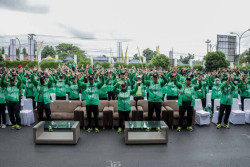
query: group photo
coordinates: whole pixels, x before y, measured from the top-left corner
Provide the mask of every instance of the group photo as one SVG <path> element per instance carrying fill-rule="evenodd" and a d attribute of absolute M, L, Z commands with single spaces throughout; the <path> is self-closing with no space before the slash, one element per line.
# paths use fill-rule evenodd
<path fill-rule="evenodd" d="M 250 27 L 245 20 L 249 10 L 240 10 L 235 16 L 221 6 L 234 10 L 234 0 L 211 3 L 206 6 L 197 0 L 184 1 L 180 3 L 167 1 L 120 1 L 107 0 L 81 1 L 75 0 L 71 2 L 64 0 L 60 1 L 2 0 L 0 4 L 0 11 L 5 23 L 0 29 L 0 167 L 21 166 L 88 166 L 112 167 L 157 166 L 192 166 L 207 167 L 213 166 L 248 167 L 250 159 Z M 234 25 L 226 20 L 227 15 L 233 18 L 244 14 L 239 24 Z M 204 11 L 214 9 L 214 13 L 207 15 Z M 225 20 L 217 19 L 218 15 L 224 16 Z M 241 8 L 246 8 L 249 3 L 241 1 L 246 5 Z M 179 14 L 172 11 L 180 9 Z"/>

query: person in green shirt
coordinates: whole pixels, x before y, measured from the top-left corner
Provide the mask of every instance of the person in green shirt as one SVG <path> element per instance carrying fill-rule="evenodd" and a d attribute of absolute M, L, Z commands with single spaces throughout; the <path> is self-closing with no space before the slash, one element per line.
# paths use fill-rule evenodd
<path fill-rule="evenodd" d="M 136 82 L 137 80 L 136 84 L 134 80 L 133 83 L 134 81 L 134 87 L 138 86 L 138 88 L 136 92 L 133 92 L 136 94 L 133 94 L 136 105 L 135 106 L 137 110 L 137 104 L 139 100 L 144 100 L 144 98 L 146 95 L 145 90 L 145 86 L 142 82 L 141 78 L 143 77 L 139 75 L 138 77 L 137 75 L 137 79 Z"/>
<path fill-rule="evenodd" d="M 119 122 L 118 133 L 121 133 L 122 131 L 123 120 L 124 121 L 129 121 L 129 115 L 131 110 L 130 97 L 133 93 L 134 95 L 138 88 L 138 86 L 137 84 L 133 90 L 128 90 L 127 87 L 127 83 L 122 81 L 118 83 L 121 85 L 121 89 L 117 87 L 119 86 L 117 84 L 114 91 L 116 95 L 117 93 L 118 101 L 118 106 Z M 139 85 L 139 82 L 138 83 Z"/>
<path fill-rule="evenodd" d="M 66 90 L 67 92 L 66 87 L 67 87 L 65 83 L 64 77 L 62 74 L 59 76 L 59 80 L 55 79 L 54 80 L 55 84 L 56 82 L 56 100 L 66 100 Z"/>
<path fill-rule="evenodd" d="M 111 78 L 108 80 L 106 80 L 106 84 L 108 96 L 108 100 L 110 101 L 111 100 L 115 100 L 114 86 L 114 82 L 116 75 L 115 73 L 111 73 L 110 69 L 109 71 L 108 69 L 107 75 L 112 74 Z"/>
<path fill-rule="evenodd" d="M 218 122 L 216 127 L 217 129 L 221 128 L 221 124 L 224 113 L 225 110 L 224 127 L 228 129 L 229 128 L 229 124 L 228 122 L 229 116 L 231 112 L 232 102 L 233 104 L 233 97 L 232 99 L 233 92 L 235 88 L 235 86 L 232 82 L 231 80 L 231 76 L 230 75 L 223 77 L 224 81 L 221 85 L 222 97 L 221 95 L 220 102 L 220 109 L 218 118 Z"/>
<path fill-rule="evenodd" d="M 163 96 L 162 92 L 162 88 L 166 83 L 166 79 L 162 72 L 159 72 L 163 80 L 159 81 L 159 75 L 156 73 L 153 74 L 152 80 L 145 80 L 144 77 L 146 74 L 147 73 L 145 69 L 143 72 L 142 83 L 147 86 L 149 87 L 149 91 L 148 108 L 148 121 L 152 121 L 153 120 L 153 116 L 154 110 L 156 113 L 156 121 L 160 121 L 161 117 L 162 98 Z M 151 131 L 151 127 L 149 127 L 148 126 L 147 131 Z M 160 126 L 155 129 L 160 130 Z"/>
<path fill-rule="evenodd" d="M 178 98 L 178 90 L 175 84 L 174 83 L 173 74 L 172 76 L 170 71 L 166 76 L 167 80 L 168 78 L 167 82 L 166 87 L 167 100 L 177 100 Z"/>
<path fill-rule="evenodd" d="M 193 131 L 192 123 L 192 119 L 195 102 L 195 91 L 199 90 L 202 86 L 201 81 L 202 80 L 200 74 L 197 78 L 198 80 L 198 84 L 195 85 L 191 84 L 191 77 L 187 77 L 186 79 L 186 83 L 182 84 L 179 82 L 177 80 L 175 76 L 176 76 L 176 72 L 173 74 L 174 78 L 174 82 L 178 89 L 180 89 L 180 92 L 177 104 L 179 105 L 179 121 L 178 125 L 177 130 L 179 133 L 182 129 L 183 124 L 183 120 L 186 110 L 187 112 L 187 130 L 192 131 Z"/>
<path fill-rule="evenodd" d="M 5 99 L 6 90 L 2 83 L 0 83 L 0 127 L 5 128 L 6 128 L 6 116 L 5 112 L 6 108 L 6 97 Z M 0 74 L 0 78 L 2 78 L 2 74 Z"/>
<path fill-rule="evenodd" d="M 7 80 L 10 75 L 9 75 L 10 73 L 8 71 L 6 76 L 5 73 L 2 77 L 1 81 L 2 85 L 6 88 L 6 99 L 7 107 L 11 123 L 12 123 L 12 125 L 11 129 L 13 129 L 20 130 L 21 128 L 20 108 L 20 102 L 22 98 L 22 92 L 21 87 L 22 81 L 19 75 L 18 76 L 15 70 L 12 70 L 12 76 L 11 76 L 9 81 Z M 6 81 L 3 80 L 5 79 Z"/>
<path fill-rule="evenodd" d="M 72 81 L 70 81 L 70 76 L 68 76 L 66 80 L 66 84 L 68 84 L 70 89 L 69 98 L 69 100 L 79 100 L 79 87 L 78 85 L 76 76 L 72 76 Z"/>
<path fill-rule="evenodd" d="M 240 82 L 239 83 L 239 87 L 241 98 L 242 109 L 244 112 L 244 100 L 250 98 L 250 80 L 248 80 L 248 75 L 243 75 L 241 78 Z"/>
<path fill-rule="evenodd" d="M 214 112 L 214 100 L 216 99 L 220 99 L 221 95 L 222 95 L 221 88 L 220 89 L 221 82 L 219 78 L 218 77 L 217 75 L 214 82 L 213 83 L 210 79 L 209 81 L 211 86 L 212 86 L 211 100 L 212 112 L 212 116 Z"/>
<path fill-rule="evenodd" d="M 89 83 L 85 83 L 80 80 L 80 76 L 81 75 L 77 74 L 78 78 L 78 84 L 80 88 L 80 89 L 85 91 L 86 98 L 85 102 L 86 106 L 87 117 L 88 123 L 88 127 L 87 132 L 91 132 L 92 131 L 91 122 L 91 115 L 93 112 L 95 124 L 95 132 L 98 133 L 99 133 L 99 114 L 98 105 L 100 104 L 99 97 L 99 92 L 98 90 L 103 86 L 104 82 L 104 77 L 102 77 L 101 82 L 95 83 L 94 80 L 99 74 L 99 71 L 97 71 L 95 75 L 96 76 L 90 75 L 89 78 Z"/>

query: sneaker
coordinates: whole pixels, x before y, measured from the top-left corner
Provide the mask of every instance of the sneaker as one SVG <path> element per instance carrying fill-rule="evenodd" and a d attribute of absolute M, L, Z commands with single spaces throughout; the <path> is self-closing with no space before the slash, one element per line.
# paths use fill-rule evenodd
<path fill-rule="evenodd" d="M 230 129 L 229 124 L 224 124 L 223 127 L 227 129 Z"/>
<path fill-rule="evenodd" d="M 16 129 L 16 125 L 12 125 L 11 128 L 12 130 Z"/>
<path fill-rule="evenodd" d="M 6 127 L 6 125 L 4 123 L 1 127 L 1 128 L 5 129 Z"/>
<path fill-rule="evenodd" d="M 92 130 L 92 128 L 88 128 L 87 131 L 89 134 Z"/>
<path fill-rule="evenodd" d="M 182 128 L 178 126 L 177 128 L 177 132 L 180 132 Z"/>
<path fill-rule="evenodd" d="M 219 129 L 221 128 L 221 124 L 217 124 L 216 128 Z"/>
<path fill-rule="evenodd" d="M 151 127 L 147 127 L 146 130 L 148 133 L 151 129 Z"/>
<path fill-rule="evenodd" d="M 21 128 L 21 126 L 20 125 L 16 125 L 16 130 L 20 130 Z"/>
<path fill-rule="evenodd" d="M 50 126 L 52 125 L 48 126 L 49 132 L 53 132 L 52 126 Z"/>
<path fill-rule="evenodd" d="M 161 128 L 160 127 L 156 127 L 157 132 L 158 131 L 161 131 Z"/>
<path fill-rule="evenodd" d="M 122 132 L 122 128 L 120 127 L 119 126 L 117 133 L 121 133 Z"/>
<path fill-rule="evenodd" d="M 187 129 L 189 131 L 193 131 L 194 130 L 192 126 L 188 126 Z"/>
<path fill-rule="evenodd" d="M 97 128 L 95 128 L 95 132 L 98 133 L 99 133 L 99 129 Z"/>

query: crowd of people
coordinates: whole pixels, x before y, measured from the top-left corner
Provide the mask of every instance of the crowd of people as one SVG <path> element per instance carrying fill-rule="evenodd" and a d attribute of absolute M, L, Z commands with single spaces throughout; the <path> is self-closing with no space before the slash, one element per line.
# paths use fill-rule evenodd
<path fill-rule="evenodd" d="M 126 68 L 122 67 L 105 69 L 98 65 L 93 68 L 88 65 L 84 68 L 76 65 L 68 67 L 66 65 L 60 66 L 57 69 L 47 68 L 43 70 L 37 67 L 31 69 L 27 67 L 9 68 L 1 68 L 0 73 L 0 122 L 1 127 L 6 129 L 6 119 L 5 112 L 7 108 L 12 126 L 11 129 L 21 130 L 21 125 L 20 112 L 21 100 L 24 96 L 33 100 L 33 109 L 37 108 L 39 121 L 43 121 L 43 112 L 45 112 L 47 122 L 52 120 L 50 107 L 51 99 L 51 93 L 56 94 L 56 100 L 66 100 L 67 93 L 69 100 L 79 100 L 79 98 L 86 103 L 86 108 L 88 123 L 87 132 L 95 131 L 99 133 L 99 115 L 98 106 L 101 100 L 118 100 L 119 125 L 118 129 L 118 133 L 122 132 L 123 121 L 129 121 L 129 114 L 131 109 L 130 100 L 132 95 L 137 105 L 137 101 L 143 99 L 148 99 L 148 121 L 152 121 L 154 112 L 156 116 L 155 121 L 161 121 L 161 107 L 166 94 L 166 100 L 178 100 L 179 110 L 179 121 L 177 131 L 181 131 L 183 127 L 183 120 L 186 111 L 187 113 L 187 130 L 193 131 L 192 120 L 193 111 L 195 103 L 195 99 L 201 99 L 203 108 L 206 108 L 206 94 L 211 90 L 212 111 L 213 111 L 215 99 L 220 99 L 220 104 L 217 128 L 221 128 L 223 122 L 224 128 L 229 128 L 228 119 L 231 111 L 232 99 L 237 98 L 239 93 L 241 98 L 242 108 L 244 111 L 244 99 L 250 98 L 250 88 L 249 71 L 232 70 L 228 69 L 220 70 L 216 70 L 212 72 L 200 71 L 196 70 L 171 68 L 170 70 L 163 70 L 160 68 Z M 93 112 L 95 124 L 92 129 L 91 120 L 91 115 Z M 155 130 L 162 130 L 158 126 Z M 150 126 L 146 130 L 151 131 Z M 225 111 L 224 121 L 222 119 Z"/>

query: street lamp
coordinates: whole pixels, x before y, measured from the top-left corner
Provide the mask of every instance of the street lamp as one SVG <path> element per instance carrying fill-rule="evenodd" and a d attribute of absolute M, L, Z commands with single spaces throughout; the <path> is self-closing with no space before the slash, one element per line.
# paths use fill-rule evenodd
<path fill-rule="evenodd" d="M 239 40 L 239 52 L 238 65 L 239 67 L 240 57 L 240 45 L 242 36 L 248 31 L 250 31 L 250 29 L 249 29 L 245 31 L 240 35 L 238 33 L 230 32 L 230 34 L 234 34 L 238 36 Z"/>
<path fill-rule="evenodd" d="M 209 43 L 212 42 L 208 39 L 208 40 L 204 42 L 207 43 L 207 53 L 209 53 Z"/>

